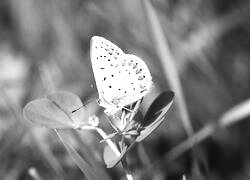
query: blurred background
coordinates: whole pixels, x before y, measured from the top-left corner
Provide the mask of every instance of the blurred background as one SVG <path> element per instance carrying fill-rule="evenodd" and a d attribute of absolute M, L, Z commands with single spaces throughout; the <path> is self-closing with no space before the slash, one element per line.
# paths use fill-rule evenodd
<path fill-rule="evenodd" d="M 225 111 L 237 104 L 248 99 L 250 95 L 250 20 L 250 0 L 209 0 L 157 0 L 149 1 L 148 5 L 156 14 L 165 38 L 160 42 L 154 39 L 158 34 L 153 33 L 156 27 L 150 18 L 152 16 L 146 7 L 144 0 L 92 0 L 21 0 L 1 0 L 0 5 L 0 163 L 0 180 L 47 180 L 86 179 L 61 144 L 53 131 L 31 124 L 22 118 L 22 109 L 26 103 L 36 98 L 43 97 L 50 92 L 58 90 L 70 91 L 80 96 L 83 102 L 97 97 L 97 93 L 89 56 L 90 40 L 92 36 L 97 35 L 104 37 L 121 47 L 126 53 L 131 53 L 141 57 L 147 64 L 153 77 L 154 85 L 150 94 L 145 98 L 141 111 L 145 113 L 147 108 L 157 95 L 167 90 L 176 91 L 175 87 L 181 92 L 170 111 L 167 120 L 151 135 L 144 141 L 136 146 L 129 154 L 128 158 L 130 167 L 135 179 L 180 180 L 185 173 L 187 180 L 200 180 L 204 179 L 215 180 L 250 180 L 250 123 L 247 117 L 231 126 L 214 131 L 196 145 L 195 152 L 186 147 L 186 152 L 178 155 L 167 164 L 164 160 L 170 150 L 189 137 L 186 129 L 183 125 L 182 117 L 191 121 L 191 128 L 195 133 L 210 123 L 216 123 Z M 106 175 L 115 180 L 124 179 L 123 171 L 120 166 L 110 169 L 106 169 L 102 159 L 103 144 L 99 144 L 100 137 L 90 132 L 68 132 L 70 141 L 83 155 L 87 151 L 95 158 Z M 158 54 L 162 42 L 172 56 L 163 58 Z M 96 106 L 91 103 L 86 116 L 91 115 L 95 112 Z M 177 72 L 177 76 L 171 72 Z"/>

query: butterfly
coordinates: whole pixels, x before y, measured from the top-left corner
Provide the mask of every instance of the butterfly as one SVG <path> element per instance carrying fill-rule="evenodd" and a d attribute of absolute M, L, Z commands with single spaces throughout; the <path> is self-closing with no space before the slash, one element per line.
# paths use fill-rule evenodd
<path fill-rule="evenodd" d="M 108 40 L 102 37 L 96 36 L 91 38 L 90 52 L 91 62 L 94 75 L 99 96 L 99 98 L 97 101 L 99 105 L 105 108 L 104 112 L 108 115 L 113 115 L 119 111 L 119 110 L 126 109 L 125 106 L 129 105 L 137 101 L 145 96 L 150 90 L 152 83 L 152 78 L 148 68 L 144 61 L 140 58 L 134 55 L 125 53 L 117 46 Z"/>

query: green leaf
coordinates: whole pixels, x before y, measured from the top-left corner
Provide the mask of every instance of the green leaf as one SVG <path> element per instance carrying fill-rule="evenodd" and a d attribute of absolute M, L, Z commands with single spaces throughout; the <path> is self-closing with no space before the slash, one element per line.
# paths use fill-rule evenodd
<path fill-rule="evenodd" d="M 26 119 L 36 124 L 49 128 L 53 129 L 58 128 L 58 129 L 67 128 L 73 128 L 77 126 L 82 120 L 83 122 L 84 113 L 82 109 L 73 113 L 71 112 L 72 108 L 73 110 L 78 108 L 82 106 L 82 105 L 81 101 L 79 97 L 71 93 L 65 92 L 57 92 L 59 93 L 55 93 L 51 94 L 46 98 L 37 99 L 32 101 L 25 106 L 23 110 L 23 114 L 25 118 Z"/>
<path fill-rule="evenodd" d="M 82 102 L 78 96 L 72 93 L 60 91 L 59 92 L 53 93 L 48 95 L 47 98 L 57 105 L 71 118 L 75 125 L 80 123 L 83 125 L 84 122 L 83 122 L 85 111 L 84 113 L 84 108 L 79 108 L 83 106 Z M 75 110 L 78 109 L 78 110 L 73 113 L 71 112 Z M 84 124 L 88 124 L 86 120 Z"/>
<path fill-rule="evenodd" d="M 107 167 L 107 168 L 111 168 L 118 164 L 120 161 L 124 156 L 127 152 L 128 146 L 126 146 L 123 148 L 120 156 L 117 156 L 114 152 L 110 147 L 111 146 L 106 145 L 108 146 L 105 146 L 103 154 L 103 158 L 105 163 Z"/>
<path fill-rule="evenodd" d="M 95 168 L 90 165 L 86 160 L 84 160 L 74 148 L 74 147 L 69 144 L 64 138 L 59 131 L 56 130 L 56 132 L 59 138 L 63 144 L 70 155 L 77 165 L 81 170 L 87 178 L 89 180 L 98 180 L 102 179 L 102 177 L 98 177 L 98 173 L 96 171 L 95 173 Z"/>
<path fill-rule="evenodd" d="M 143 140 L 148 136 L 162 123 L 166 116 L 167 112 L 173 103 L 174 93 L 170 91 L 167 91 L 158 96 L 151 105 L 145 116 L 144 120 L 141 122 L 141 126 L 142 130 L 140 131 L 140 135 L 136 137 L 136 142 L 139 142 Z"/>

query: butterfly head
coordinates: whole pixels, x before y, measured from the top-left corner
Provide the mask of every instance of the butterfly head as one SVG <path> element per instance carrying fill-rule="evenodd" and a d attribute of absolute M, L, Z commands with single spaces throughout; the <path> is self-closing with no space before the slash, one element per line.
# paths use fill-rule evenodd
<path fill-rule="evenodd" d="M 114 115 L 120 110 L 122 109 L 117 105 L 108 103 L 105 99 L 101 98 L 99 98 L 98 100 L 97 98 L 97 103 L 101 106 L 105 108 L 104 112 L 109 116 L 113 116 Z"/>

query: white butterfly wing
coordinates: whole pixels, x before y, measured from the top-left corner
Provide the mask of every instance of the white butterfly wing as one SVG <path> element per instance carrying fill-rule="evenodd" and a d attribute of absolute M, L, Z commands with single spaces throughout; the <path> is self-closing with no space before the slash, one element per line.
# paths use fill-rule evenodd
<path fill-rule="evenodd" d="M 121 77 L 123 83 L 121 88 L 122 90 L 117 98 L 119 99 L 119 103 L 121 107 L 123 107 L 132 103 L 140 99 L 146 95 L 150 90 L 152 83 L 152 78 L 149 70 L 147 66 L 144 61 L 140 58 L 134 55 L 130 54 L 125 54 L 123 58 L 124 63 L 121 64 L 125 65 L 121 68 L 123 69 Z"/>
<path fill-rule="evenodd" d="M 104 38 L 96 36 L 94 36 L 91 40 L 91 47 L 90 52 L 92 67 L 100 99 L 105 101 L 106 102 L 111 104 L 112 100 L 116 97 L 119 92 L 122 82 L 119 80 L 121 79 L 119 71 L 120 71 L 118 67 L 120 63 L 120 61 L 125 53 L 118 47 L 114 44 Z"/>
<path fill-rule="evenodd" d="M 148 93 L 150 89 L 152 82 L 152 78 L 148 69 L 144 61 L 138 57 L 134 55 L 126 54 L 118 47 L 114 44 L 102 37 L 94 36 L 91 40 L 91 57 L 92 67 L 94 74 L 99 95 L 102 102 L 100 105 L 110 110 L 115 109 L 118 107 L 123 107 L 132 103 L 140 99 Z"/>

